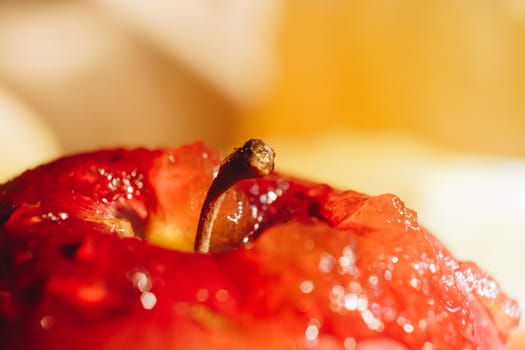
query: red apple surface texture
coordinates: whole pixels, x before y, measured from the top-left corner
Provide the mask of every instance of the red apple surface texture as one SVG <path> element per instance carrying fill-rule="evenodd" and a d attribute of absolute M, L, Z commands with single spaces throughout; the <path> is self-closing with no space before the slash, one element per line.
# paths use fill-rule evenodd
<path fill-rule="evenodd" d="M 472 262 L 459 261 L 417 222 L 417 215 L 394 195 L 369 196 L 352 191 L 343 191 L 276 173 L 261 178 L 238 181 L 225 195 L 214 222 L 210 253 L 195 253 L 193 249 L 201 209 L 208 190 L 221 165 L 221 154 L 201 143 L 165 150 L 107 150 L 67 157 L 28 171 L 0 187 L 0 339 L 3 349 L 351 349 L 376 343 L 412 349 L 501 349 L 521 316 L 517 303 L 505 295 L 495 281 Z"/>

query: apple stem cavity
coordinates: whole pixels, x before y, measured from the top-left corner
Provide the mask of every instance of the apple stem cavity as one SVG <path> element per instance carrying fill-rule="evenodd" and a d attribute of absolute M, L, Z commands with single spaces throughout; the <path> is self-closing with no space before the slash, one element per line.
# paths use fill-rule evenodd
<path fill-rule="evenodd" d="M 226 192 L 232 186 L 242 180 L 256 178 L 268 175 L 272 173 L 274 169 L 274 163 L 275 153 L 271 147 L 261 140 L 257 139 L 249 139 L 242 147 L 234 149 L 232 153 L 225 158 L 220 167 L 218 172 L 209 189 L 202 207 L 199 220 L 194 247 L 194 251 L 202 253 L 210 253 L 213 227 Z"/>

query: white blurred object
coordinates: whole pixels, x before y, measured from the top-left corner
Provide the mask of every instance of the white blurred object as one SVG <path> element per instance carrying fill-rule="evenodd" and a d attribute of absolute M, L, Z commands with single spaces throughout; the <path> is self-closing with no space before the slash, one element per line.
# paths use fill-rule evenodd
<path fill-rule="evenodd" d="M 225 126 L 232 124 L 235 114 L 233 102 L 203 79 L 173 58 L 161 53 L 154 45 L 137 37 L 137 32 L 118 23 L 94 2 L 33 2 L 25 5 L 0 3 L 0 79 L 34 107 L 53 129 L 65 151 L 69 153 L 98 148 L 125 146 L 138 146 L 157 147 L 180 144 L 202 139 L 214 145 L 221 145 L 226 142 L 232 129 Z M 215 55 L 208 55 L 211 60 Z"/>
<path fill-rule="evenodd" d="M 95 0 L 99 5 L 131 30 L 139 33 L 177 60 L 181 60 L 190 67 L 237 101 L 244 102 L 259 98 L 267 92 L 276 77 L 277 55 L 276 49 L 278 21 L 280 10 L 278 0 L 260 0 L 246 1 L 242 0 L 202 1 L 185 0 L 181 1 L 157 0 L 152 1 L 130 0 Z"/>
<path fill-rule="evenodd" d="M 525 245 L 525 159 L 487 158 L 465 158 L 450 165 L 437 164 L 419 186 L 419 195 L 415 202 L 419 212 L 420 219 L 430 230 L 439 234 L 444 243 L 452 249 L 457 256 L 478 262 L 498 279 L 506 291 L 519 299 L 525 306 L 525 273 L 522 268 L 525 264 L 525 256 L 523 252 Z"/>
<path fill-rule="evenodd" d="M 59 155 L 60 151 L 59 145 L 50 128 L 32 111 L 25 105 L 9 93 L 0 87 L 0 160 L 0 182 L 3 182 L 16 175 L 26 169 L 48 160 Z"/>
<path fill-rule="evenodd" d="M 0 73 L 8 77 L 15 77 L 25 82 L 38 82 L 45 81 L 47 85 L 53 87 L 74 78 L 82 72 L 88 70 L 95 62 L 107 59 L 108 55 L 120 48 L 123 44 L 115 40 L 106 27 L 104 21 L 93 16 L 89 11 L 87 6 L 81 3 L 57 3 L 17 7 L 13 6 L 5 8 L 0 14 Z"/>

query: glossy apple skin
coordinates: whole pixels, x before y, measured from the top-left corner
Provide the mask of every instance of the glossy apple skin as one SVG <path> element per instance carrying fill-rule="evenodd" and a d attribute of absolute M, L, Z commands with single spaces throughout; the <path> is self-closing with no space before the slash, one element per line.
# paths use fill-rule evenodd
<path fill-rule="evenodd" d="M 386 337 L 412 349 L 500 349 L 519 320 L 520 312 L 517 303 L 504 295 L 495 281 L 471 262 L 458 261 L 418 223 L 416 212 L 406 208 L 398 197 L 388 194 L 370 197 L 353 191 L 338 191 L 327 186 L 276 174 L 261 179 L 242 181 L 228 192 L 213 234 L 222 252 L 205 255 L 191 252 L 200 209 L 207 190 L 220 164 L 220 153 L 199 143 L 171 150 L 108 150 L 64 158 L 27 172 L 0 187 L 0 338 L 7 349 L 60 349 L 73 344 L 76 349 L 248 349 L 350 349 L 373 338 Z M 236 242 L 222 242 L 227 231 Z"/>

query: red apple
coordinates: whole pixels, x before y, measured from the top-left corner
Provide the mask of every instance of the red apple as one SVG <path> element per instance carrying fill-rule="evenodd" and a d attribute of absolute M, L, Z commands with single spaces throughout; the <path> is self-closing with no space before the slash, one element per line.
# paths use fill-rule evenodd
<path fill-rule="evenodd" d="M 420 349 L 501 349 L 520 318 L 519 306 L 502 292 L 496 282 L 473 263 L 458 260 L 417 222 L 417 215 L 394 195 L 369 196 L 352 191 L 344 191 L 279 174 L 249 179 L 244 177 L 265 175 L 271 168 L 258 173 L 238 159 L 246 149 L 246 145 L 222 163 L 218 152 L 200 143 L 169 150 L 109 150 L 66 157 L 27 172 L 0 187 L 0 337 L 3 348 L 16 349 L 274 349 L 351 349 L 367 346 Z"/>

